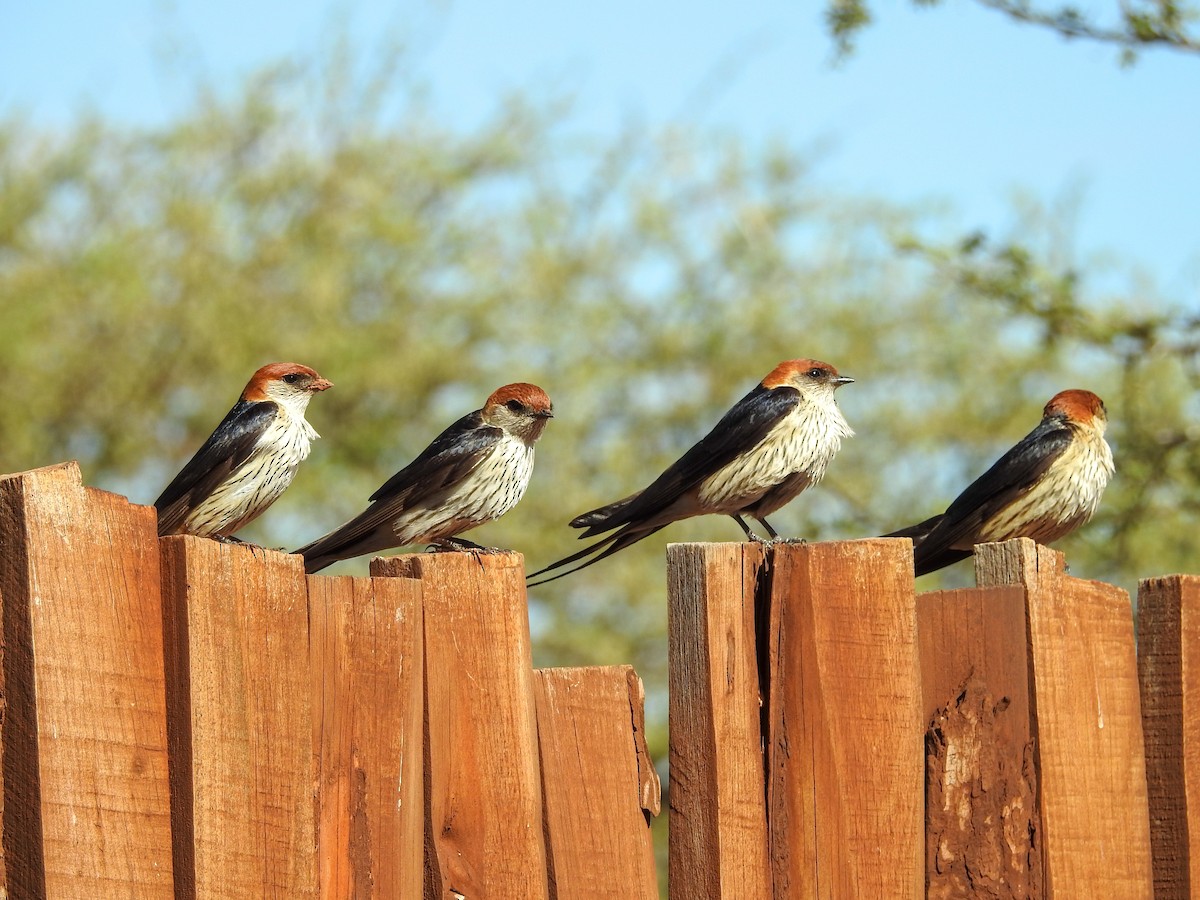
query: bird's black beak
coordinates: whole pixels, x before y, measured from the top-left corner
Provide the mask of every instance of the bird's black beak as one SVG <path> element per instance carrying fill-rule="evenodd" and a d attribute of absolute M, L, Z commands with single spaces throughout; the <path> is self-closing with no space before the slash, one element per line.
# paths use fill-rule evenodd
<path fill-rule="evenodd" d="M 553 418 L 554 416 L 553 412 L 549 410 L 539 411 L 533 413 L 534 418 L 541 418 L 546 419 Z"/>
<path fill-rule="evenodd" d="M 831 380 L 835 388 L 846 384 L 853 383 L 856 380 L 848 376 L 843 376 L 839 375 Z"/>

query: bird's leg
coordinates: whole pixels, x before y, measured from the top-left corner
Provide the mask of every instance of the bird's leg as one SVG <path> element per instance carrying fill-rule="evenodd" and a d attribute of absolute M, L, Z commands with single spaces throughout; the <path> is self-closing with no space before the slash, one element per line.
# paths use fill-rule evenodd
<path fill-rule="evenodd" d="M 760 516 L 756 516 L 757 521 L 761 524 L 767 532 L 771 540 L 774 541 L 779 539 L 779 535 L 766 519 L 765 517 Z"/>
<path fill-rule="evenodd" d="M 773 541 L 769 538 L 765 539 L 753 532 L 740 514 L 730 514 L 735 521 L 744 532 L 748 541 L 756 543 L 769 544 Z"/>
<path fill-rule="evenodd" d="M 245 541 L 232 535 L 225 535 L 217 534 L 212 536 L 214 540 L 222 543 L 239 544 L 246 543 Z"/>

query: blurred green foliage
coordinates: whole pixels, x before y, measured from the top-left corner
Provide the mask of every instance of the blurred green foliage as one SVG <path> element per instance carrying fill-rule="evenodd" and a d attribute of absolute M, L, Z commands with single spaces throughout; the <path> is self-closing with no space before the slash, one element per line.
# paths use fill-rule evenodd
<path fill-rule="evenodd" d="M 1066 38 L 1093 41 L 1119 48 L 1121 64 L 1133 64 L 1141 51 L 1156 47 L 1164 47 L 1187 53 L 1200 53 L 1199 8 L 1193 3 L 1176 0 L 1122 0 L 1105 8 L 1099 4 L 1082 5 L 1040 0 L 975 0 L 980 5 L 1002 13 L 1016 22 L 1048 29 Z M 853 52 L 856 39 L 862 30 L 870 25 L 873 17 L 868 0 L 828 0 L 825 10 L 826 24 L 841 56 Z M 915 6 L 938 6 L 942 0 L 911 0 Z"/>
<path fill-rule="evenodd" d="M 269 361 L 294 360 L 313 366 L 337 385 L 311 405 L 309 419 L 323 436 L 287 494 L 243 536 L 271 546 L 297 546 L 360 511 L 370 493 L 450 423 L 506 381 L 531 380 L 548 389 L 556 407 L 527 497 L 512 514 L 471 537 L 524 551 L 536 568 L 579 546 L 565 523 L 575 514 L 644 486 L 780 360 L 808 355 L 827 360 L 858 380 L 838 395 L 856 431 L 822 483 L 772 519 L 783 533 L 819 539 L 875 535 L 932 515 L 1037 421 L 1044 402 L 1061 388 L 1086 386 L 1107 399 L 1118 469 L 1097 521 L 1063 544 L 1076 573 L 1134 587 L 1137 577 L 1200 568 L 1194 544 L 1200 517 L 1196 386 L 1200 319 L 1143 283 L 1074 259 L 1061 214 L 1035 208 L 1020 213 L 1012 236 L 956 235 L 942 216 L 822 187 L 800 154 L 786 146 L 750 147 L 732 135 L 638 128 L 605 140 L 579 132 L 565 103 L 509 98 L 474 129 L 451 129 L 430 115 L 400 56 L 370 73 L 343 47 L 318 64 L 265 71 L 232 97 L 205 93 L 169 127 L 139 131 L 94 119 L 48 134 L 15 117 L 0 123 L 0 358 L 9 401 L 0 406 L 0 471 L 12 472 L 78 457 L 89 482 L 149 503 L 229 408 L 252 370 Z M 531 611 L 538 664 L 633 663 L 647 681 L 652 748 L 665 756 L 665 542 L 740 539 L 732 520 L 710 517 L 679 524 L 587 571 L 533 591 Z M 924 580 L 923 587 L 963 584 L 971 568 L 963 565 Z M 366 559 L 333 570 L 365 574 Z"/>

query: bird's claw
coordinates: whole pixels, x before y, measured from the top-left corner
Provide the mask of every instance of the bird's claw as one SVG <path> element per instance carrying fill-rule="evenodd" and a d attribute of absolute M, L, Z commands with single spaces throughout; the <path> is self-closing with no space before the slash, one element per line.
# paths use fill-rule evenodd
<path fill-rule="evenodd" d="M 261 550 L 264 554 L 264 559 L 268 548 L 250 541 L 244 540 L 231 535 L 214 535 L 214 539 L 223 544 L 241 546 L 249 549 L 253 556 Z M 285 548 L 278 548 L 280 552 L 287 552 Z"/>
<path fill-rule="evenodd" d="M 466 552 L 478 555 L 493 555 L 508 552 L 502 548 L 488 547 L 460 538 L 443 538 L 431 543 L 428 548 L 428 552 Z"/>

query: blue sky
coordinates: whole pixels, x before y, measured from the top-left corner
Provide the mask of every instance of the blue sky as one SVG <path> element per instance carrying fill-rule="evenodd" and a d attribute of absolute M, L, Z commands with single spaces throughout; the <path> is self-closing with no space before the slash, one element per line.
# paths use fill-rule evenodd
<path fill-rule="evenodd" d="M 652 125 L 688 123 L 733 130 L 752 142 L 775 137 L 818 154 L 817 176 L 827 185 L 901 201 L 940 201 L 963 230 L 978 227 L 1003 234 L 1014 224 L 1013 197 L 1021 190 L 1048 204 L 1081 192 L 1078 234 L 1081 258 L 1109 255 L 1148 274 L 1167 297 L 1200 307 L 1200 58 L 1163 51 L 1147 52 L 1133 68 L 1120 68 L 1113 48 L 1064 40 L 962 1 L 924 10 L 905 4 L 877 4 L 878 22 L 862 35 L 856 55 L 837 66 L 816 4 L 755 0 L 706 6 L 670 0 L 596 4 L 468 1 L 382 3 L 361 0 L 339 3 L 119 0 L 93 5 L 46 0 L 40 3 L 6 3 L 0 33 L 0 114 L 20 109 L 33 122 L 57 126 L 89 107 L 122 121 L 159 122 L 187 109 L 188 77 L 171 77 L 173 70 L 227 87 L 262 64 L 319 50 L 337 23 L 348 18 L 350 34 L 365 48 L 387 31 L 406 35 L 440 116 L 464 124 L 485 116 L 505 90 L 569 92 L 577 98 L 575 125 L 603 134 L 634 117 Z"/>

